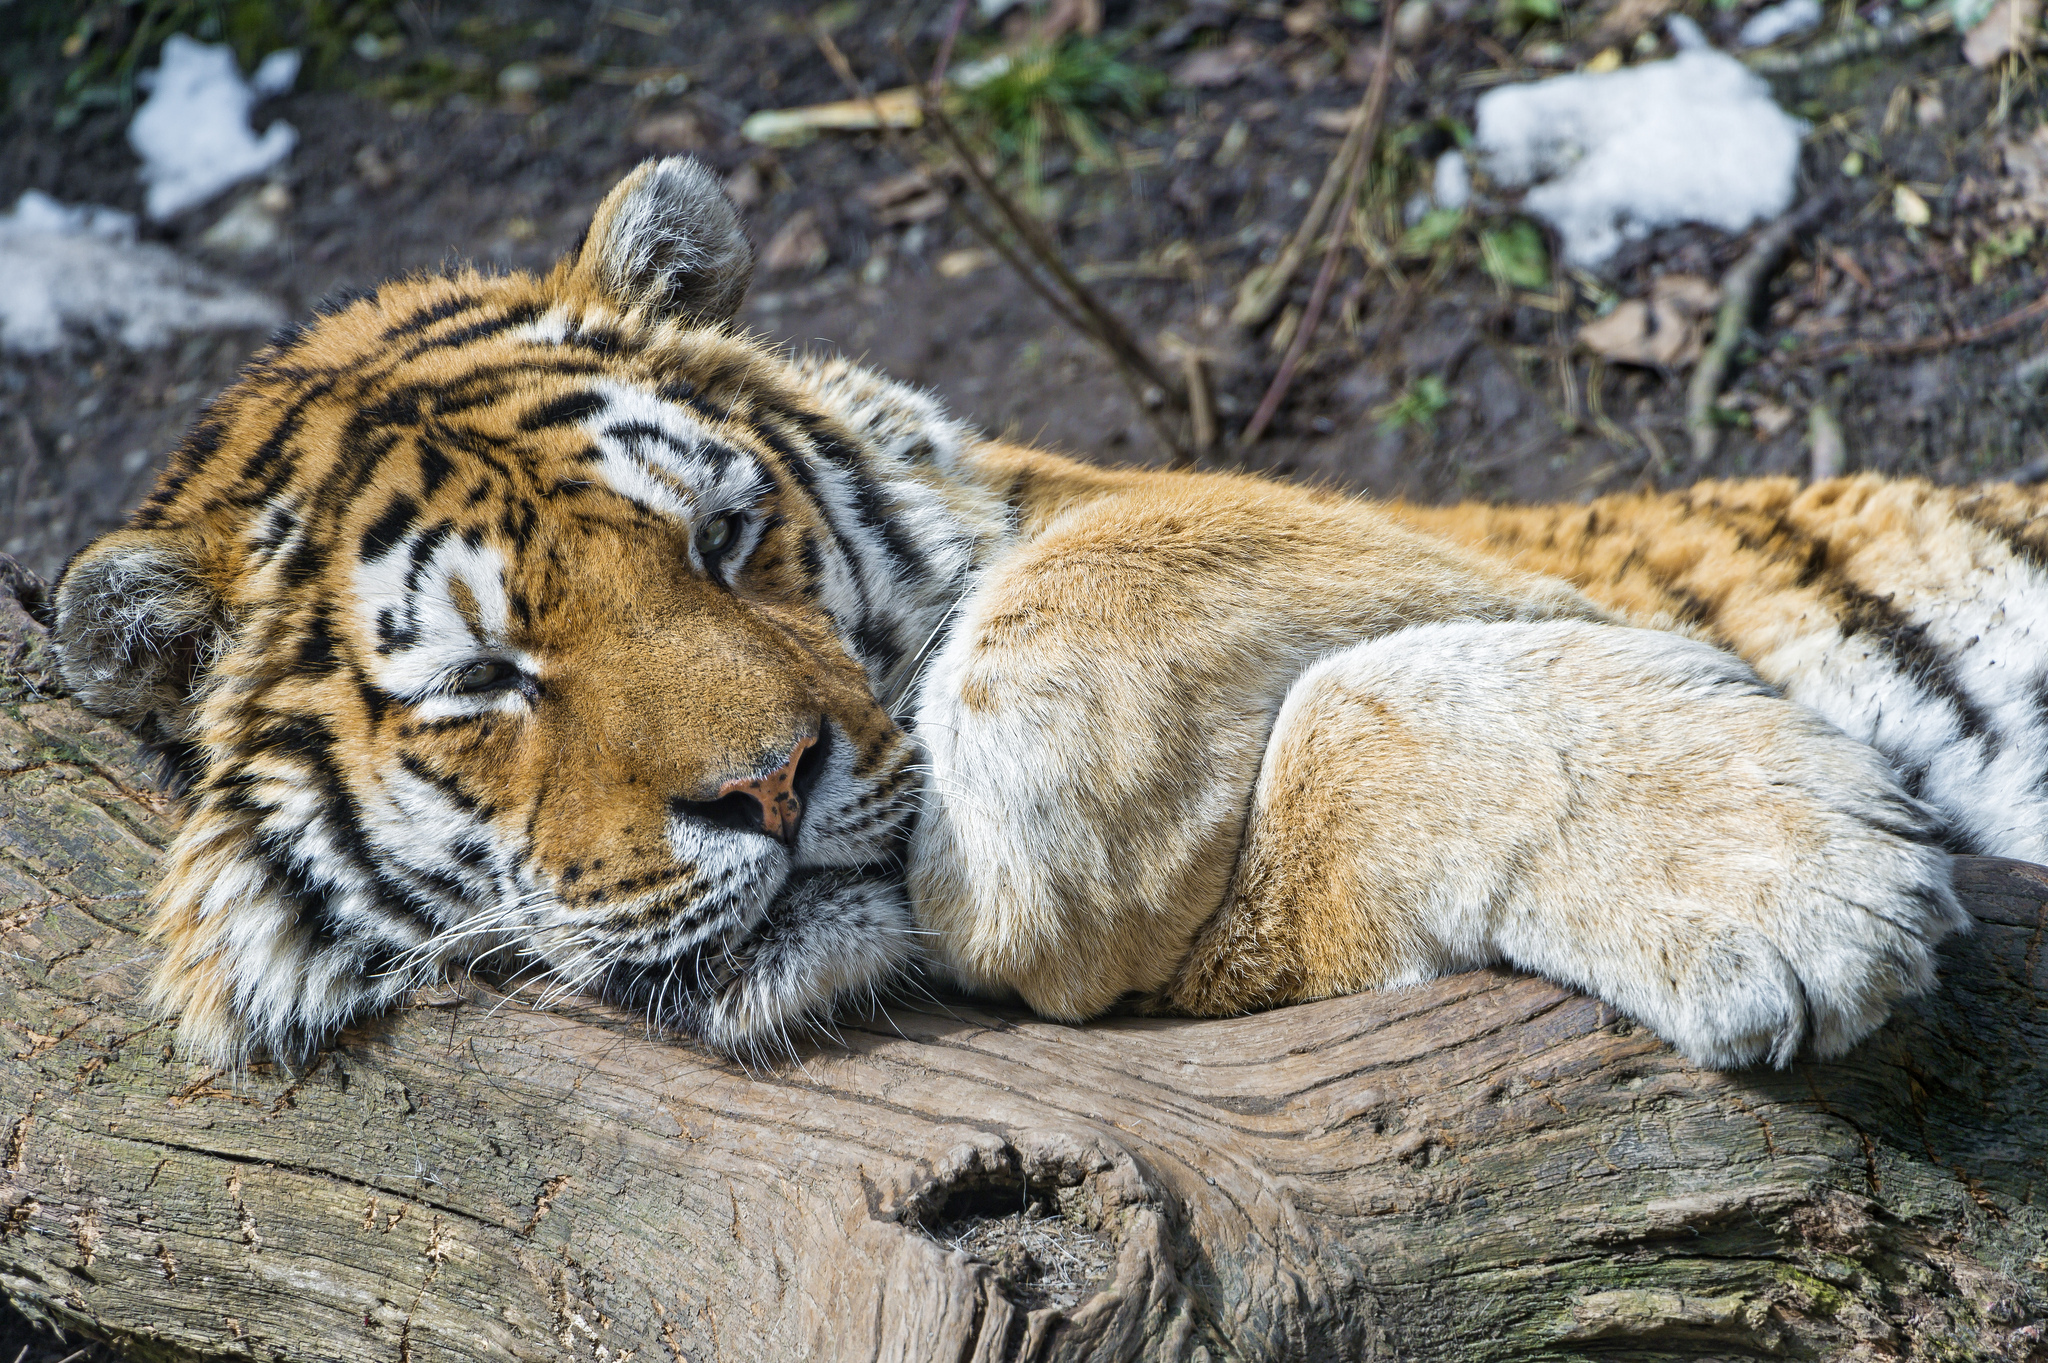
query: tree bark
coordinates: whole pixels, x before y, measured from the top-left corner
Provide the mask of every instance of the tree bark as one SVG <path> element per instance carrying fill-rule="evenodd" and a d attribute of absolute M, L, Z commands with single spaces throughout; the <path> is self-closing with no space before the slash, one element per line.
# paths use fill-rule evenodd
<path fill-rule="evenodd" d="M 133 739 L 54 693 L 42 632 L 0 588 L 0 1097 L 0 1286 L 26 1311 L 150 1359 L 1067 1360 L 1524 1359 L 1694 1356 L 2048 1359 L 2046 871 L 1966 858 L 1957 875 L 1981 928 L 1944 951 L 1943 984 L 1842 1062 L 1735 1074 L 1701 1072 L 1599 1003 L 1542 980 L 1495 970 L 1225 1022 L 1119 1018 L 1073 1028 L 954 1000 L 855 1021 L 797 1063 L 751 1075 L 598 1005 L 571 1000 L 542 1011 L 478 983 L 447 991 L 345 1034 L 301 1073 L 195 1071 L 144 1005 L 143 895 L 174 822 Z"/>

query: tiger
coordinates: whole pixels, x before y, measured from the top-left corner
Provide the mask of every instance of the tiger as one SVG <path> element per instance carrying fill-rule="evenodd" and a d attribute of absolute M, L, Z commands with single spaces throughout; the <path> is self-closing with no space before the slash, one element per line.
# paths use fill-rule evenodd
<path fill-rule="evenodd" d="M 220 1065 L 301 1058 L 428 984 L 480 968 L 605 1000 L 721 1057 L 768 1063 L 860 1008 L 944 986 L 1078 1024 L 1113 1010 L 1227 1016 L 1502 964 L 1594 994 L 1711 1068 L 1841 1055 L 1934 980 L 1936 946 L 1971 924 L 1950 883 L 1957 851 L 2048 860 L 2048 524 L 2038 491 L 1875 477 L 1714 482 L 1548 507 L 1387 503 L 1239 471 L 1106 467 L 977 431 L 928 395 L 839 356 L 786 352 L 740 330 L 754 252 L 717 175 L 693 159 L 643 162 L 601 201 L 582 239 L 546 275 L 453 269 L 333 300 L 268 342 L 196 419 L 132 520 L 82 549 L 53 590 L 64 685 L 156 746 L 183 814 L 153 898 L 154 997 L 190 1055 Z"/>

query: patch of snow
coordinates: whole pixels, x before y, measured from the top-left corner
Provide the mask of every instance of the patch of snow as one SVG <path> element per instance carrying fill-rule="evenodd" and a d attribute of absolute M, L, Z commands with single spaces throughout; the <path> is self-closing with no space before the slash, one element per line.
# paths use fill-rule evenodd
<path fill-rule="evenodd" d="M 1723 52 L 1685 49 L 1671 59 L 1602 74 L 1572 74 L 1494 89 L 1477 102 L 1475 141 L 1490 174 L 1503 185 L 1531 185 L 1522 206 L 1558 230 L 1568 263 L 1597 268 L 1624 243 L 1662 227 L 1695 220 L 1733 233 L 1785 212 L 1793 200 L 1803 123 L 1778 107 L 1763 79 Z"/>
<path fill-rule="evenodd" d="M 136 350 L 161 346 L 181 332 L 278 326 L 285 319 L 282 309 L 270 298 L 216 278 L 160 244 L 137 242 L 133 216 L 96 206 L 68 207 L 33 189 L 21 195 L 12 214 L 0 215 L 0 348 L 27 354 L 47 353 L 61 346 L 69 332 L 88 331 L 113 338 Z"/>
<path fill-rule="evenodd" d="M 1684 14 L 1673 14 L 1667 19 L 1666 30 L 1678 52 L 1713 51 L 1711 43 L 1696 21 Z"/>
<path fill-rule="evenodd" d="M 299 57 L 293 52 L 273 53 L 259 65 L 257 86 L 243 82 L 230 46 L 203 44 L 184 35 L 173 35 L 164 42 L 161 65 L 153 74 L 151 93 L 129 124 L 129 143 L 143 159 L 142 176 L 148 187 L 145 207 L 151 219 L 164 220 L 210 199 L 233 184 L 265 172 L 282 161 L 296 144 L 297 130 L 283 121 L 273 122 L 259 139 L 249 127 L 249 111 L 260 95 L 280 93 L 296 78 Z"/>
<path fill-rule="evenodd" d="M 250 77 L 249 86 L 258 100 L 287 94 L 294 85 L 301 68 L 301 55 L 297 49 L 281 49 L 265 56 Z"/>
<path fill-rule="evenodd" d="M 1469 168 L 1462 152 L 1454 149 L 1443 152 L 1435 161 L 1432 182 L 1432 196 L 1436 207 L 1453 210 L 1462 209 L 1469 203 L 1471 195 L 1471 182 Z"/>
<path fill-rule="evenodd" d="M 1744 47 L 1762 47 L 1818 27 L 1823 21 L 1824 13 L 1819 0 L 1783 0 L 1756 13 L 1746 21 L 1739 32 L 1738 41 Z"/>

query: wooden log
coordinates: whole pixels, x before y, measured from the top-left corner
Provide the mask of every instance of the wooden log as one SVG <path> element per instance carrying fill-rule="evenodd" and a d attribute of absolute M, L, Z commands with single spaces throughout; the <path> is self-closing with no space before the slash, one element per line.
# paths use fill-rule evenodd
<path fill-rule="evenodd" d="M 177 1057 L 175 1028 L 140 1003 L 151 951 L 138 935 L 146 886 L 174 823 L 132 738 L 56 694 L 40 629 L 0 591 L 0 1151 L 0 1286 L 26 1312 L 150 1359 L 1065 1360 L 1493 1359 L 1720 1357 L 2048 1359 L 2048 1050 L 2047 871 L 2017 863 L 1963 859 L 1958 880 L 1982 926 L 1944 951 L 1943 984 L 1842 1062 L 1733 1074 L 1702 1072 L 1593 999 L 1500 970 L 1224 1022 L 1121 1018 L 1073 1028 L 951 999 L 855 1021 L 792 1065 L 749 1074 L 602 1006 L 571 999 L 544 1011 L 482 982 L 446 990 L 344 1035 L 301 1072 L 196 1070 Z"/>

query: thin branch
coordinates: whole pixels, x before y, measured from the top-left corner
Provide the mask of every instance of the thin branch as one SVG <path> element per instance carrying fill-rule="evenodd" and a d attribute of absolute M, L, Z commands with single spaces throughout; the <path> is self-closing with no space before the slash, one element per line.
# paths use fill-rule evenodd
<path fill-rule="evenodd" d="M 947 194 L 948 203 L 966 221 L 971 231 L 1000 255 L 1064 323 L 1083 334 L 1091 334 L 1085 322 L 1037 277 L 993 227 L 956 195 Z M 874 106 L 876 98 L 859 80 L 848 59 L 827 30 L 817 26 L 813 37 L 829 64 L 855 98 L 868 100 Z M 900 161 L 907 166 L 917 166 L 922 162 L 904 143 L 898 128 L 881 117 L 876 104 L 878 126 Z"/>
<path fill-rule="evenodd" d="M 1071 271 L 1025 212 L 985 174 L 935 94 L 953 34 L 951 30 L 921 104 L 927 123 L 940 129 L 962 174 L 1009 222 L 1017 238 L 1060 287 L 1050 284 L 1020 255 L 1007 238 L 956 194 L 948 194 L 949 203 L 978 238 L 997 253 L 1065 325 L 1099 345 L 1109 356 L 1147 424 L 1170 453 L 1173 467 L 1186 467 L 1194 462 L 1195 449 L 1163 419 L 1154 406 L 1164 400 L 1183 406 L 1188 400 L 1123 325 Z M 814 38 L 827 61 L 855 98 L 876 99 L 863 86 L 845 55 L 825 29 L 814 26 Z M 922 164 L 877 109 L 877 121 L 886 140 L 906 167 Z M 896 55 L 906 70 L 915 74 L 909 55 L 899 47 Z M 1202 417 L 1190 410 L 1189 425 L 1198 436 Z"/>
<path fill-rule="evenodd" d="M 969 0 L 956 0 L 928 83 L 928 91 L 936 99 L 942 91 L 944 78 L 962 25 Z"/>
<path fill-rule="evenodd" d="M 1955 18 L 1950 8 L 1943 4 L 1884 27 L 1870 27 L 1819 42 L 1799 52 L 1769 51 L 1747 55 L 1740 59 L 1751 69 L 1763 75 L 1792 75 L 1883 52 L 1905 50 L 1953 28 Z"/>
<path fill-rule="evenodd" d="M 1721 280 L 1722 297 L 1714 336 L 1695 369 L 1687 393 L 1685 423 L 1691 439 L 1693 463 L 1702 464 L 1712 457 L 1719 439 L 1712 412 L 1761 290 L 1796 237 L 1816 224 L 1835 205 L 1835 195 L 1824 193 L 1772 223 Z"/>
<path fill-rule="evenodd" d="M 1238 442 L 1240 450 L 1251 447 L 1267 429 L 1296 375 L 1301 359 L 1320 320 L 1348 234 L 1364 166 L 1369 165 L 1383 106 L 1391 63 L 1393 25 L 1390 18 L 1385 24 L 1376 65 L 1366 94 L 1354 118 L 1352 133 L 1344 148 L 1351 154 L 1343 172 L 1338 217 L 1306 307 L 1280 367 Z"/>
<path fill-rule="evenodd" d="M 1270 265 L 1253 270 L 1240 285 L 1238 298 L 1231 314 L 1231 321 L 1242 328 L 1262 327 L 1276 312 L 1293 278 L 1315 243 L 1366 137 L 1366 108 L 1373 100 L 1372 90 L 1380 86 L 1390 50 L 1383 36 L 1380 57 L 1366 95 L 1356 110 L 1345 138 L 1326 169 L 1323 180 L 1292 240 Z"/>
<path fill-rule="evenodd" d="M 2034 321 L 2048 317 L 2048 293 L 2041 298 L 1983 326 L 1910 340 L 1883 341 L 1875 340 L 1851 340 L 1824 347 L 1805 355 L 1793 354 L 1791 361 L 1807 363 L 1826 363 L 1854 355 L 1871 357 L 1896 358 L 1935 353 L 1946 349 L 1972 346 L 1998 339 Z"/>
<path fill-rule="evenodd" d="M 1037 221 L 1025 211 L 983 171 L 956 126 L 936 101 L 927 100 L 926 117 L 948 144 L 968 181 L 997 211 L 1034 258 L 1049 273 L 1077 311 L 1089 320 L 1091 330 L 1100 343 L 1123 363 L 1165 393 L 1174 393 L 1176 386 L 1131 334 L 1122 321 L 1101 304 L 1093 292 L 1072 273 Z"/>

